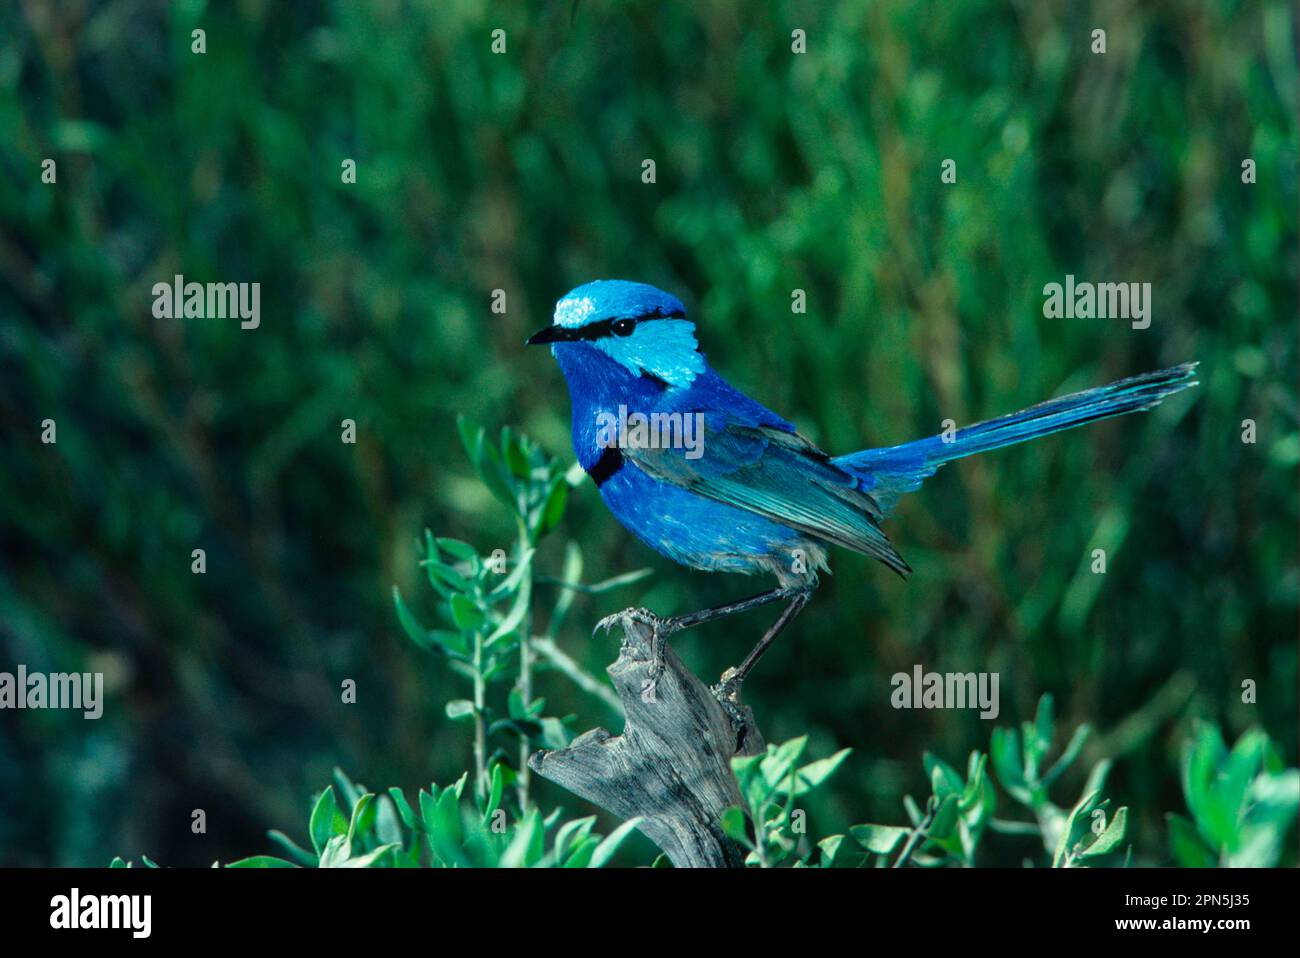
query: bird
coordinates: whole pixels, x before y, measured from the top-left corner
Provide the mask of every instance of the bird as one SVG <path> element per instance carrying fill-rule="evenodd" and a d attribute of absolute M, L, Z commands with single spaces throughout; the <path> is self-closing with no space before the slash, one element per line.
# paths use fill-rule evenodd
<path fill-rule="evenodd" d="M 662 555 L 694 570 L 772 575 L 775 587 L 746 599 L 668 618 L 636 607 L 603 618 L 596 629 L 633 619 L 649 626 L 652 664 L 645 691 L 651 697 L 664 668 L 663 643 L 680 630 L 773 603 L 785 603 L 777 619 L 738 666 L 727 670 L 712 691 L 723 704 L 738 705 L 741 686 L 761 656 L 807 604 L 828 564 L 829 546 L 842 547 L 876 559 L 903 578 L 913 571 L 881 528 L 902 495 L 917 489 L 944 464 L 1114 416 L 1150 409 L 1172 394 L 1197 384 L 1194 361 L 1048 400 L 1014 413 L 906 443 L 833 456 L 821 450 L 789 421 L 726 382 L 701 353 L 695 327 L 680 299 L 647 283 L 603 278 L 576 287 L 557 301 L 551 323 L 529 338 L 526 345 L 548 345 L 569 387 L 573 451 L 610 511 L 627 530 Z"/>

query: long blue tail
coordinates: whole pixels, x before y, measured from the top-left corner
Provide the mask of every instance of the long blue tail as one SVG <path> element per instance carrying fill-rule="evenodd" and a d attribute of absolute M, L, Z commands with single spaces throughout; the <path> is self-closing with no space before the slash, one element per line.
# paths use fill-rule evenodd
<path fill-rule="evenodd" d="M 902 494 L 919 488 L 923 480 L 949 461 L 1047 435 L 1098 420 L 1152 408 L 1173 393 L 1197 384 L 1194 362 L 1167 368 L 1043 402 L 1015 413 L 962 428 L 946 439 L 942 434 L 892 447 L 866 450 L 835 458 L 833 462 L 862 478 L 864 491 L 870 491 L 887 514 Z"/>

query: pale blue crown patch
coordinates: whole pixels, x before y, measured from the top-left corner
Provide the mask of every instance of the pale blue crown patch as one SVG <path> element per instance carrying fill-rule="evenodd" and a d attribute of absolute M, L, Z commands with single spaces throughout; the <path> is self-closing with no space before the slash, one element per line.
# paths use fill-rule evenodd
<path fill-rule="evenodd" d="M 576 296 L 563 298 L 557 302 L 554 313 L 554 324 L 568 328 L 575 328 L 581 326 L 589 320 L 596 312 L 596 303 L 588 296 Z"/>

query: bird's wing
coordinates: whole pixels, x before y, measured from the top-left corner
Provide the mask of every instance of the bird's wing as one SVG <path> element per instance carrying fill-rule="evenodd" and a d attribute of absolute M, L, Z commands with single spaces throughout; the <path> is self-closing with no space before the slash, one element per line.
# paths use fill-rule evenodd
<path fill-rule="evenodd" d="M 911 571 L 880 528 L 881 511 L 873 498 L 859 488 L 858 479 L 835 465 L 805 437 L 779 427 L 740 421 L 722 410 L 705 411 L 703 442 L 699 458 L 687 458 L 684 448 L 623 448 L 623 455 L 649 475 L 704 496 L 760 515 L 823 540 L 875 557 L 903 576 Z"/>

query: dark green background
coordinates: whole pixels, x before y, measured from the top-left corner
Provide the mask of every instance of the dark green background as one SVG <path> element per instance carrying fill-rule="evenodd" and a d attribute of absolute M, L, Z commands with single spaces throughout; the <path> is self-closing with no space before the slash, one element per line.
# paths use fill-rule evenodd
<path fill-rule="evenodd" d="M 924 794 L 923 749 L 961 765 L 991 730 L 971 713 L 893 711 L 888 676 L 913 667 L 1001 672 L 1003 723 L 1029 717 L 1041 692 L 1054 692 L 1065 726 L 1089 720 L 1103 732 L 1084 757 L 1116 756 L 1108 795 L 1127 806 L 1138 861 L 1168 861 L 1163 813 L 1181 809 L 1177 749 L 1194 715 L 1220 720 L 1231 737 L 1260 722 L 1294 765 L 1297 751 L 1297 72 L 1295 7 L 1283 2 L 698 4 L 383 2 L 121 2 L 4 4 L 0 11 L 0 669 L 102 669 L 112 686 L 102 721 L 56 712 L 0 713 L 0 864 L 105 864 L 114 853 L 194 866 L 268 850 L 266 827 L 303 837 L 306 803 L 338 764 L 372 787 L 449 781 L 470 763 L 467 732 L 441 715 L 463 684 L 401 636 L 389 599 L 394 582 L 432 620 L 413 542 L 425 526 L 490 549 L 508 546 L 514 529 L 472 478 L 456 440 L 455 416 L 526 431 L 568 461 L 568 395 L 550 356 L 521 346 L 568 288 L 600 276 L 652 281 L 686 301 L 714 365 L 834 453 L 902 441 L 1145 370 L 1197 358 L 1203 385 L 1156 410 L 947 467 L 904 503 L 888 530 L 917 573 L 905 583 L 865 558 L 841 552 L 815 601 L 746 687 L 770 740 L 810 733 L 814 755 L 856 750 L 811 813 L 816 836 L 865 820 L 902 822 L 901 793 Z M 596 672 L 614 656 L 615 639 L 587 639 L 586 624 L 631 602 L 673 613 L 750 593 L 760 584 L 674 568 L 622 531 L 585 483 L 538 561 L 555 573 L 566 536 L 584 544 L 589 579 L 653 565 L 649 582 L 576 605 L 561 645 Z M 262 328 L 243 332 L 233 320 L 154 320 L 150 288 L 179 272 L 196 281 L 260 281 Z M 1065 278 L 1153 283 L 1153 324 L 1043 318 L 1042 286 Z M 680 638 L 676 647 L 702 675 L 734 663 L 769 619 L 758 614 Z M 609 721 L 604 709 L 554 676 L 541 676 L 538 690 L 581 728 Z M 1109 574 L 1089 573 L 1091 549 L 1108 550 Z M 360 424 L 355 447 L 338 441 L 343 417 Z M 209 834 L 190 834 L 191 809 L 207 810 Z M 58 421 L 58 445 L 38 442 L 42 419 Z M 42 158 L 58 160 L 57 185 L 39 182 Z M 791 289 L 807 290 L 808 314 L 790 314 Z M 207 549 L 208 574 L 190 574 L 194 547 Z M 341 159 L 357 160 L 358 183 L 340 183 Z M 507 30 L 507 54 L 489 52 L 492 28 Z M 1258 682 L 1258 705 L 1240 703 L 1242 680 Z M 340 704 L 339 685 L 356 679 L 358 704 Z M 207 30 L 207 54 L 189 52 L 193 28 Z M 807 30 L 808 53 L 791 54 L 792 29 Z M 1088 50 L 1095 27 L 1108 30 L 1105 55 Z M 957 161 L 958 183 L 940 184 L 943 159 Z M 642 159 L 656 159 L 657 184 L 640 182 Z M 543 785 L 543 806 L 578 803 Z M 1083 781 L 1077 771 L 1058 800 L 1069 806 Z M 495 288 L 508 293 L 506 315 L 488 309 Z M 1258 163 L 1258 183 L 1240 182 L 1245 157 Z M 1258 443 L 1240 441 L 1245 418 L 1258 422 Z"/>

